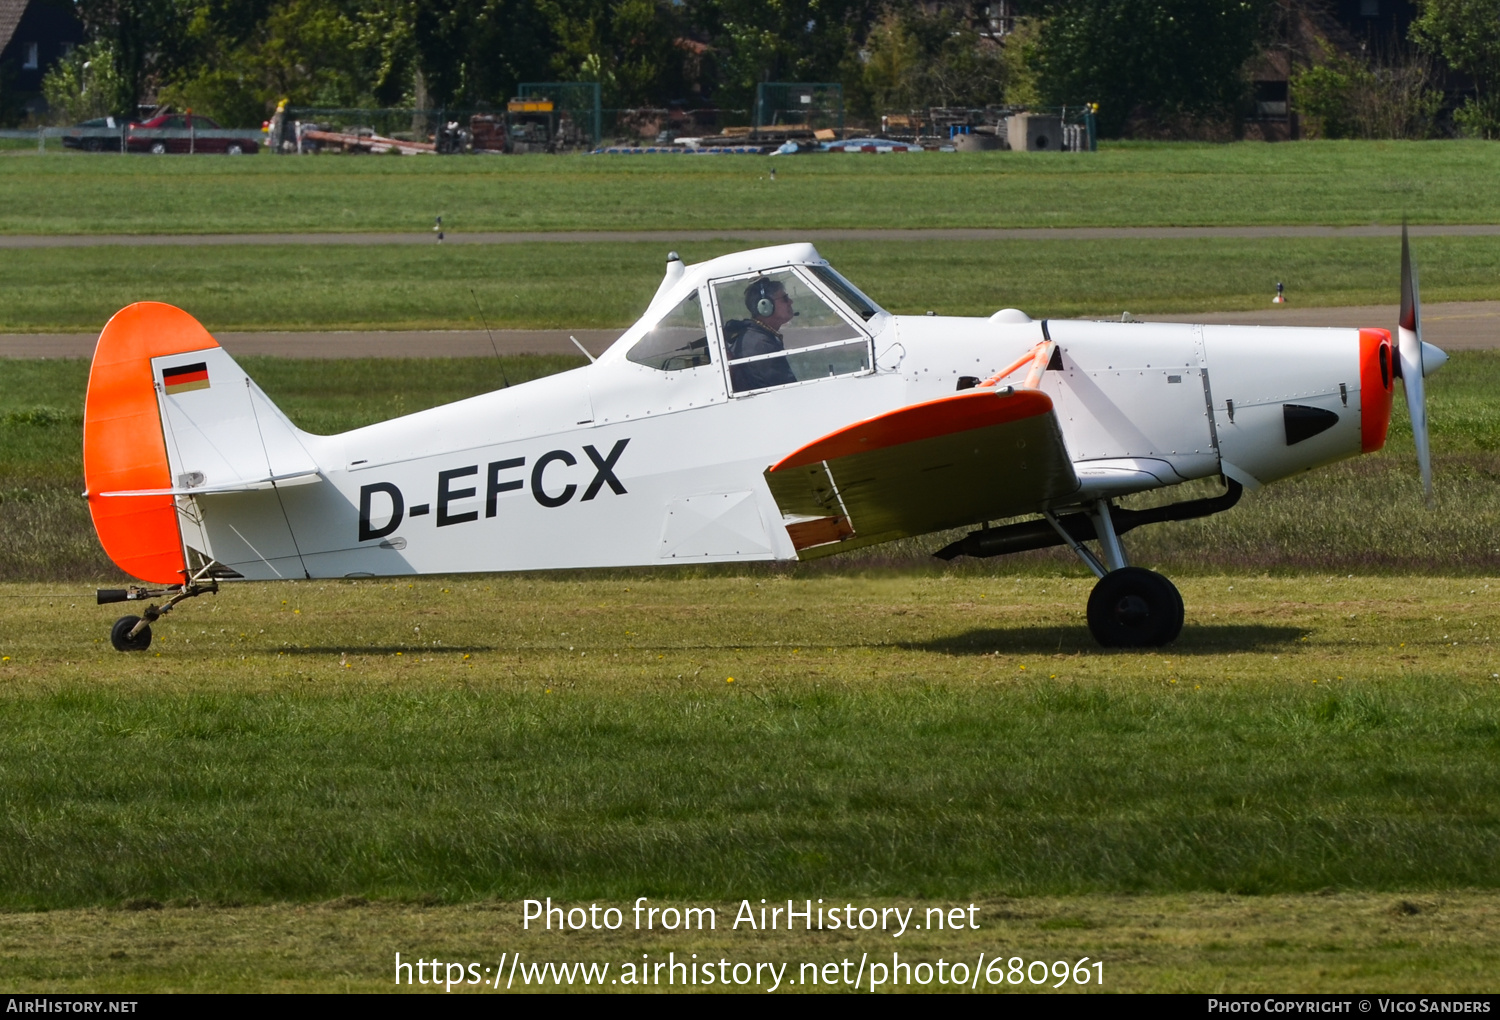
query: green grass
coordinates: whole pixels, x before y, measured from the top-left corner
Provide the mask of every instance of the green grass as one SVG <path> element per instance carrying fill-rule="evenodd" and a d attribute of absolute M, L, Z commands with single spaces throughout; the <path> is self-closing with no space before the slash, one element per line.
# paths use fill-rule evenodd
<path fill-rule="evenodd" d="M 483 328 L 475 297 L 492 328 L 628 327 L 644 309 L 660 280 L 667 244 L 625 243 L 563 245 L 542 243 L 510 246 L 168 247 L 0 250 L 0 332 L 97 331 L 117 309 L 138 300 L 163 300 L 188 310 L 211 330 Z M 896 312 L 986 315 L 1009 305 L 1046 318 L 1264 308 L 1280 280 L 1300 307 L 1394 303 L 1399 290 L 1399 245 L 1391 239 L 1302 239 L 950 242 L 830 242 L 818 245 L 825 256 L 883 305 Z M 1423 238 L 1417 245 L 1427 301 L 1500 299 L 1500 238 Z M 744 247 L 723 241 L 677 246 L 691 263 Z"/>
<path fill-rule="evenodd" d="M 152 233 L 427 230 L 439 213 L 449 230 L 738 229 L 754 228 L 1278 224 L 1361 224 L 1373 222 L 1500 223 L 1500 195 L 1493 186 L 1495 151 L 1488 143 L 1447 141 L 1144 146 L 1107 147 L 1090 155 L 1014 153 L 804 157 L 776 162 L 778 181 L 767 179 L 768 160 L 752 157 L 553 157 L 425 159 L 315 157 L 236 160 L 19 154 L 0 161 L 0 233 Z"/>
<path fill-rule="evenodd" d="M 1226 571 L 1422 572 L 1465 575 L 1500 573 L 1500 417 L 1492 395 L 1500 389 L 1500 352 L 1459 352 L 1430 382 L 1429 402 L 1436 481 L 1435 506 L 1425 507 L 1417 481 L 1409 425 L 1398 397 L 1388 448 L 1250 493 L 1230 512 L 1202 520 L 1160 525 L 1131 533 L 1125 541 L 1135 561 L 1180 574 Z M 81 492 L 81 411 L 88 366 L 79 360 L 0 361 L 8 383 L 0 392 L 0 511 L 6 514 L 6 528 L 0 531 L 0 580 L 115 578 L 116 573 L 95 540 Z M 242 359 L 248 371 L 299 424 L 314 432 L 332 433 L 493 389 L 500 385 L 501 366 L 490 359 L 300 361 L 268 357 Z M 888 567 L 929 571 L 1079 573 L 1082 569 L 1062 549 L 944 566 L 929 555 L 955 534 L 906 540 L 803 566 L 749 569 L 810 573 Z M 506 358 L 504 371 L 512 383 L 578 365 L 579 358 Z M 1172 491 L 1155 499 L 1184 497 Z"/>
<path fill-rule="evenodd" d="M 1206 894 L 976 899 L 978 930 L 908 931 L 897 941 L 878 933 L 749 931 L 640 932 L 544 931 L 522 928 L 522 904 L 510 900 L 438 907 L 343 898 L 313 905 L 285 904 L 217 909 L 198 904 L 145 909 L 89 909 L 0 914 L 0 983 L 35 992 L 395 992 L 395 957 L 476 962 L 482 976 L 520 950 L 526 963 L 593 961 L 608 964 L 615 980 L 630 961 L 688 959 L 785 965 L 780 991 L 844 991 L 840 984 L 810 985 L 807 967 L 850 960 L 852 978 L 860 960 L 916 962 L 1001 960 L 996 972 L 984 966 L 979 991 L 1045 991 L 1009 971 L 1009 959 L 1103 963 L 1104 992 L 1251 993 L 1490 992 L 1500 947 L 1494 922 L 1500 896 L 1469 890 L 1434 895 L 1324 892 L 1246 897 Z M 970 901 L 858 899 L 854 905 L 914 909 L 914 921 L 932 907 L 968 906 Z M 725 919 L 735 916 L 737 901 L 654 901 L 655 906 L 713 907 Z M 552 979 L 532 985 L 518 967 L 508 992 L 569 990 Z M 420 985 L 414 981 L 400 991 L 446 995 L 447 986 Z M 927 987 L 905 982 L 896 991 L 947 990 L 932 980 Z M 495 989 L 460 983 L 451 992 L 497 993 Z M 1089 984 L 1056 992 L 1100 990 L 1093 971 Z M 771 990 L 773 978 L 763 971 L 760 992 Z M 630 902 L 599 904 L 629 910 Z"/>
<path fill-rule="evenodd" d="M 1500 617 L 1486 580 L 1201 578 L 1183 584 L 1191 618 L 1182 641 L 1165 653 L 1098 654 L 1079 618 L 1089 581 L 1057 578 L 719 578 L 312 583 L 244 586 L 178 610 L 148 656 L 119 656 L 103 636 L 114 609 L 7 597 L 0 677 L 0 907 L 23 910 L 113 904 L 136 898 L 217 903 L 366 897 L 455 902 L 546 894 L 564 898 L 995 895 L 1495 888 L 1500 839 L 1500 690 L 1493 636 Z"/>

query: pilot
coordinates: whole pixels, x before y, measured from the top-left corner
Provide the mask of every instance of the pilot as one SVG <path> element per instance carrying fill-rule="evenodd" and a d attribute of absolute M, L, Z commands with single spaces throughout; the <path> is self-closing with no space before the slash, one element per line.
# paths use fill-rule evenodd
<path fill-rule="evenodd" d="M 737 392 L 792 383 L 798 381 L 786 358 L 774 358 L 737 365 L 732 363 L 739 359 L 784 351 L 784 341 L 780 331 L 795 315 L 790 296 L 781 282 L 762 277 L 751 282 L 744 293 L 745 306 L 753 318 L 749 320 L 733 320 L 727 324 L 726 335 L 732 389 Z"/>

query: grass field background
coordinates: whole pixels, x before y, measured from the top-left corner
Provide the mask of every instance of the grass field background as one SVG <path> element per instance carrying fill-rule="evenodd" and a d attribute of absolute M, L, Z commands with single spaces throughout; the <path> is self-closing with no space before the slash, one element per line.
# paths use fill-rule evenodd
<path fill-rule="evenodd" d="M 448 230 L 736 229 L 854 227 L 1290 224 L 1442 223 L 1500 223 L 1500 195 L 1493 186 L 1494 150 L 1484 142 L 1391 142 L 1210 145 L 1114 145 L 1091 154 L 1017 153 L 821 156 L 771 160 L 755 157 L 552 157 L 422 159 L 345 157 L 165 158 L 18 153 L 0 160 L 0 233 L 161 233 L 427 230 L 440 213 Z"/>
<path fill-rule="evenodd" d="M 161 300 L 186 309 L 214 332 L 229 330 L 427 329 L 538 328 L 627 327 L 643 312 L 661 278 L 668 246 L 661 243 L 535 244 L 497 246 L 159 247 L 0 250 L 0 332 L 97 331 L 117 309 L 137 300 Z M 1298 306 L 1399 304 L 1399 242 L 1388 237 L 1164 240 L 952 242 L 827 242 L 818 251 L 871 296 L 894 312 L 986 316 L 1003 307 L 1019 307 L 1040 318 L 1267 308 L 1279 281 Z M 1500 300 L 1500 237 L 1422 238 L 1417 245 L 1426 301 Z M 725 242 L 676 245 L 688 262 L 699 262 L 745 246 Z"/>

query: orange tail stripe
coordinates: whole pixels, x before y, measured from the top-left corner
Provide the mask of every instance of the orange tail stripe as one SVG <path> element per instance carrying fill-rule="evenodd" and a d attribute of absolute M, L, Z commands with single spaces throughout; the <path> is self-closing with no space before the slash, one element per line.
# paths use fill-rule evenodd
<path fill-rule="evenodd" d="M 96 533 L 108 556 L 125 572 L 144 581 L 163 584 L 181 581 L 186 567 L 174 498 L 167 496 L 100 497 L 101 492 L 172 487 L 151 358 L 218 347 L 211 335 L 189 314 L 167 304 L 144 302 L 128 306 L 113 316 L 100 335 L 91 369 L 84 415 L 83 457 L 87 496 Z"/>

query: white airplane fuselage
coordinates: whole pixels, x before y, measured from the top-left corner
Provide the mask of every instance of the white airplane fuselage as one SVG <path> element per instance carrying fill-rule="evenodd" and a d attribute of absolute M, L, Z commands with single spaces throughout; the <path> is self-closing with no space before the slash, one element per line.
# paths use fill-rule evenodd
<path fill-rule="evenodd" d="M 876 314 L 851 321 L 869 342 L 869 369 L 733 394 L 719 320 L 707 322 L 710 363 L 668 372 L 626 357 L 659 316 L 697 287 L 710 320 L 726 316 L 712 301 L 712 282 L 734 273 L 824 262 L 809 245 L 790 245 L 716 259 L 670 276 L 641 321 L 591 365 L 333 436 L 298 432 L 249 381 L 231 384 L 238 369 L 222 350 L 203 352 L 213 387 L 161 397 L 173 477 L 204 491 L 177 495 L 184 545 L 248 579 L 369 576 L 798 559 L 798 554 L 764 476 L 769 466 L 823 435 L 908 405 L 941 399 L 994 375 L 1049 339 L 1058 351 L 1036 386 L 1050 398 L 1081 488 L 1034 508 L 1038 512 L 1221 474 L 1250 488 L 1380 446 L 1390 405 L 1390 376 L 1370 395 L 1372 331 L 1035 320 L 1010 310 L 988 318 Z M 246 471 L 246 461 L 261 463 L 280 481 L 275 488 L 212 492 L 215 483 Z M 1292 442 L 1288 405 L 1321 415 L 1316 433 Z M 247 407 L 232 428 L 223 421 L 232 384 Z M 1372 395 L 1386 416 L 1364 410 Z M 160 374 L 178 355 L 155 359 Z M 1003 461 L 983 470 L 1006 472 Z"/>

